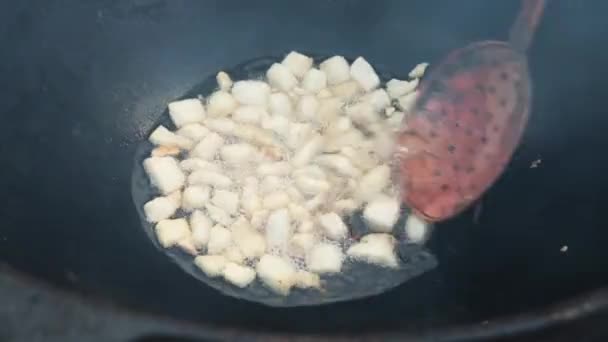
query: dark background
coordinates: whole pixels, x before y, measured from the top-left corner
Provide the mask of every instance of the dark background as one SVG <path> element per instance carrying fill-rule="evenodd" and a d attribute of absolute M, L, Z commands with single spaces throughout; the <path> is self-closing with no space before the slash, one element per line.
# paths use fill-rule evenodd
<path fill-rule="evenodd" d="M 211 74 L 254 57 L 280 55 L 292 50 L 324 54 L 363 55 L 373 64 L 403 75 L 419 61 L 437 62 L 448 51 L 476 40 L 504 39 L 518 8 L 518 1 L 342 1 L 186 1 L 182 0 L 56 1 L 1 2 L 0 7 L 0 187 L 0 260 L 53 284 L 145 312 L 187 321 L 260 331 L 338 333 L 438 330 L 449 324 L 473 324 L 539 308 L 608 285 L 608 241 L 606 212 L 608 116 L 605 110 L 607 49 L 605 16 L 608 2 L 551 0 L 529 55 L 535 89 L 530 123 L 521 147 L 506 173 L 482 201 L 483 209 L 479 224 L 474 223 L 470 212 L 439 227 L 429 245 L 441 262 L 438 269 L 379 297 L 317 308 L 272 309 L 222 296 L 183 272 L 152 245 L 141 228 L 129 191 L 134 148 L 147 135 L 168 101 L 182 95 Z M 536 159 L 543 160 L 538 168 L 529 168 Z"/>

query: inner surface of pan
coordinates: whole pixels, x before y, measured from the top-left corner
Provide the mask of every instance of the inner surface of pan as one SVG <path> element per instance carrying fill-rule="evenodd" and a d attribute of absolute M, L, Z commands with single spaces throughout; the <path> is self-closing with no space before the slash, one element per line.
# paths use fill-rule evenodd
<path fill-rule="evenodd" d="M 369 1 L 325 1 L 313 6 L 305 2 L 269 1 L 186 1 L 128 0 L 61 3 L 57 1 L 11 2 L 0 14 L 7 29 L 0 33 L 7 49 L 2 49 L 0 107 L 2 117 L 0 185 L 4 200 L 0 210 L 0 259 L 18 269 L 68 289 L 111 300 L 133 310 L 199 324 L 204 329 L 220 325 L 234 332 L 265 331 L 310 335 L 349 333 L 356 337 L 378 333 L 446 331 L 448 324 L 468 327 L 491 326 L 503 317 L 529 313 L 608 284 L 608 237 L 606 207 L 608 180 L 602 170 L 608 169 L 607 139 L 608 117 L 605 113 L 605 79 L 602 72 L 607 58 L 605 17 L 597 2 L 551 1 L 528 60 L 535 89 L 530 120 L 521 146 L 508 169 L 482 200 L 483 208 L 474 223 L 470 210 L 437 228 L 427 245 L 439 261 L 438 267 L 379 296 L 315 307 L 273 308 L 223 295 L 181 270 L 149 242 L 134 208 L 131 187 L 135 147 L 153 127 L 163 104 L 184 94 L 208 74 L 251 57 L 279 54 L 288 48 L 366 57 L 396 72 L 423 59 L 436 63 L 447 51 L 477 40 L 503 38 L 520 4 L 516 1 L 380 1 L 371 6 Z"/>

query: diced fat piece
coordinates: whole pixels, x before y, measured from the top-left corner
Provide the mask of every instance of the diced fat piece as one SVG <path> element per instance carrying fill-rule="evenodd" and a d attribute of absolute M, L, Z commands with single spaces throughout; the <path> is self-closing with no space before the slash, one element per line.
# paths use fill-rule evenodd
<path fill-rule="evenodd" d="M 157 197 L 152 200 L 147 202 L 144 206 L 144 211 L 148 222 L 158 222 L 170 218 L 175 212 L 178 208 L 173 201 L 166 197 Z"/>
<path fill-rule="evenodd" d="M 338 214 L 343 215 L 350 215 L 359 208 L 358 202 L 353 199 L 341 199 L 343 200 L 339 200 L 334 203 L 333 208 Z"/>
<path fill-rule="evenodd" d="M 316 68 L 312 68 L 307 71 L 303 78 L 301 86 L 305 90 L 312 93 L 316 93 L 323 89 L 327 87 L 327 78 L 326 74 L 322 71 Z"/>
<path fill-rule="evenodd" d="M 331 135 L 336 135 L 341 133 L 345 133 L 353 128 L 352 122 L 349 118 L 345 116 L 341 116 L 334 119 L 334 121 L 329 124 L 327 130 L 326 129 L 326 134 Z"/>
<path fill-rule="evenodd" d="M 297 77 L 302 78 L 306 73 L 313 65 L 313 59 L 298 52 L 292 51 L 285 57 L 281 63 L 289 69 L 293 75 Z"/>
<path fill-rule="evenodd" d="M 322 155 L 316 158 L 316 162 L 321 166 L 328 168 L 337 173 L 343 176 L 354 177 L 359 176 L 361 172 L 355 167 L 347 157 L 337 154 L 325 154 L 327 155 Z"/>
<path fill-rule="evenodd" d="M 167 195 L 166 198 L 169 199 L 178 209 L 181 205 L 182 201 L 182 192 L 178 190 L 179 191 L 175 191 Z"/>
<path fill-rule="evenodd" d="M 236 220 L 232 227 L 232 234 L 235 245 L 239 248 L 245 258 L 250 259 L 261 257 L 266 252 L 266 242 L 263 235 L 251 227 L 245 219 L 245 224 L 239 223 L 241 218 Z"/>
<path fill-rule="evenodd" d="M 190 236 L 190 229 L 188 223 L 186 219 L 180 218 L 181 219 L 163 220 L 160 221 L 156 224 L 155 229 L 157 238 L 162 247 L 167 248 L 171 247 L 175 245 L 180 241 Z"/>
<path fill-rule="evenodd" d="M 329 243 L 319 243 L 309 251 L 306 257 L 306 266 L 309 271 L 320 274 L 331 273 L 339 273 L 341 270 L 344 256 L 340 247 Z"/>
<path fill-rule="evenodd" d="M 291 164 L 288 162 L 282 161 L 284 162 L 276 162 L 262 163 L 257 167 L 256 172 L 259 176 L 266 176 L 270 175 L 277 176 L 284 176 L 288 175 L 291 171 Z"/>
<path fill-rule="evenodd" d="M 391 232 L 399 217 L 400 211 L 400 202 L 395 198 L 384 195 L 378 195 L 368 202 L 363 212 L 363 216 L 371 231 L 381 233 L 387 233 Z"/>
<path fill-rule="evenodd" d="M 339 215 L 334 212 L 319 215 L 319 223 L 323 230 L 326 237 L 333 240 L 342 240 L 346 238 L 348 234 L 348 228 Z"/>
<path fill-rule="evenodd" d="M 429 63 L 423 62 L 425 63 L 420 63 L 413 68 L 410 72 L 408 76 L 411 78 L 421 78 L 424 74 L 426 70 L 429 65 Z"/>
<path fill-rule="evenodd" d="M 315 288 L 319 289 L 321 286 L 320 279 L 319 275 L 303 270 L 298 270 L 295 276 L 296 280 L 295 285 L 296 287 L 305 289 L 308 288 Z"/>
<path fill-rule="evenodd" d="M 192 210 L 203 208 L 206 203 L 208 203 L 210 195 L 210 190 L 209 186 L 201 185 L 191 185 L 186 187 L 183 193 L 182 200 L 182 208 L 187 211 L 194 211 Z"/>
<path fill-rule="evenodd" d="M 180 136 L 187 138 L 193 141 L 199 141 L 205 137 L 209 133 L 209 129 L 199 123 L 193 123 L 182 126 L 176 133 Z"/>
<path fill-rule="evenodd" d="M 187 238 L 180 240 L 176 245 L 183 251 L 193 256 L 197 256 L 198 252 L 191 237 L 187 237 Z"/>
<path fill-rule="evenodd" d="M 274 176 L 270 175 L 263 178 L 261 184 L 260 182 L 259 191 L 260 195 L 264 195 L 283 189 L 285 185 L 285 179 L 277 176 Z"/>
<path fill-rule="evenodd" d="M 296 269 L 290 262 L 278 256 L 267 254 L 262 256 L 256 266 L 256 269 L 258 276 L 265 285 L 277 293 L 284 295 L 288 295 L 291 288 L 295 285 L 296 279 Z"/>
<path fill-rule="evenodd" d="M 273 249 L 286 250 L 293 231 L 291 224 L 291 220 L 287 209 L 280 209 L 278 210 L 272 211 L 268 217 L 266 225 L 266 237 L 267 247 L 271 250 Z"/>
<path fill-rule="evenodd" d="M 276 191 L 269 193 L 264 197 L 262 201 L 262 205 L 264 209 L 273 210 L 288 207 L 286 206 L 290 203 L 290 199 L 288 195 L 285 191 Z"/>
<path fill-rule="evenodd" d="M 395 112 L 396 111 L 395 107 L 391 106 L 387 107 L 386 107 L 384 112 L 387 117 L 388 117 L 392 116 Z"/>
<path fill-rule="evenodd" d="M 272 115 L 279 116 L 284 116 L 288 117 L 292 116 L 293 112 L 293 106 L 291 100 L 287 94 L 283 93 L 272 93 L 269 98 L 269 111 Z"/>
<path fill-rule="evenodd" d="M 220 89 L 224 91 L 228 91 L 232 86 L 233 82 L 229 75 L 225 72 L 224 71 L 220 71 L 216 76 L 216 80 Z"/>
<path fill-rule="evenodd" d="M 357 129 L 353 129 L 337 134 L 326 139 L 326 143 L 324 146 L 324 151 L 332 153 L 341 151 L 343 148 L 348 147 L 355 148 L 359 147 L 364 143 L 366 139 L 362 132 Z M 352 163 L 359 162 L 356 160 L 351 160 Z M 355 165 L 359 165 L 358 163 Z"/>
<path fill-rule="evenodd" d="M 295 168 L 302 167 L 310 163 L 315 156 L 321 151 L 323 143 L 323 137 L 317 134 L 315 134 L 306 142 L 297 149 L 291 161 Z"/>
<path fill-rule="evenodd" d="M 226 259 L 223 255 L 198 255 L 194 260 L 195 265 L 205 273 L 209 277 L 217 277 L 222 275 L 228 261 Z"/>
<path fill-rule="evenodd" d="M 303 177 L 310 177 L 320 179 L 326 179 L 326 174 L 324 170 L 320 167 L 317 165 L 306 165 L 295 170 L 292 174 L 294 178 Z"/>
<path fill-rule="evenodd" d="M 191 185 L 209 185 L 218 188 L 227 188 L 231 186 L 233 182 L 230 178 L 218 172 L 203 170 L 198 170 L 191 173 L 188 178 L 188 183 Z"/>
<path fill-rule="evenodd" d="M 304 197 L 300 191 L 294 186 L 288 186 L 285 190 L 287 193 L 292 203 L 300 203 L 304 201 Z"/>
<path fill-rule="evenodd" d="M 190 219 L 191 237 L 196 248 L 201 249 L 206 246 L 209 240 L 210 232 L 212 227 L 212 223 L 205 213 L 199 210 L 196 210 L 191 214 Z"/>
<path fill-rule="evenodd" d="M 259 210 L 254 212 L 251 216 L 251 226 L 256 229 L 262 229 L 265 225 L 269 214 L 269 210 Z"/>
<path fill-rule="evenodd" d="M 197 144 L 191 152 L 190 155 L 191 157 L 195 157 L 207 160 L 213 159 L 217 152 L 221 147 L 224 143 L 224 139 L 218 134 L 214 132 L 210 133 Z"/>
<path fill-rule="evenodd" d="M 215 190 L 211 199 L 211 203 L 219 208 L 223 210 L 229 215 L 235 215 L 239 208 L 239 195 L 238 193 L 226 190 L 217 189 Z"/>
<path fill-rule="evenodd" d="M 329 88 L 333 95 L 342 99 L 346 101 L 350 101 L 361 93 L 362 89 L 358 82 L 353 80 L 349 81 L 334 85 Z"/>
<path fill-rule="evenodd" d="M 403 96 L 415 91 L 420 81 L 417 79 L 411 81 L 392 79 L 387 82 L 386 87 L 387 91 L 389 95 L 392 99 L 396 99 Z"/>
<path fill-rule="evenodd" d="M 366 95 L 364 100 L 371 104 L 376 112 L 380 112 L 384 111 L 386 107 L 390 106 L 391 100 L 387 92 L 383 89 L 377 89 L 372 92 Z"/>
<path fill-rule="evenodd" d="M 341 99 L 334 97 L 329 97 L 331 98 L 322 99 L 317 113 L 317 117 L 322 127 L 326 127 L 336 120 L 342 115 L 342 108 L 344 103 Z"/>
<path fill-rule="evenodd" d="M 233 218 L 224 211 L 223 209 L 216 206 L 212 204 L 207 204 L 206 203 L 205 208 L 208 214 L 212 221 L 216 223 L 224 226 L 228 226 L 233 222 Z"/>
<path fill-rule="evenodd" d="M 376 134 L 373 139 L 374 147 L 375 152 L 376 150 L 376 155 L 386 162 L 390 161 L 394 154 L 395 149 L 396 145 L 395 140 L 395 136 L 392 134 L 393 132 L 389 126 L 385 125 L 378 125 L 382 128 L 378 131 L 382 133 Z"/>
<path fill-rule="evenodd" d="M 330 183 L 324 180 L 306 176 L 301 176 L 294 179 L 295 183 L 298 189 L 304 194 L 310 196 L 329 191 L 331 187 Z"/>
<path fill-rule="evenodd" d="M 287 138 L 289 134 L 290 124 L 289 120 L 286 116 L 275 115 L 265 118 L 262 122 L 262 128 L 272 131 L 277 134 L 283 138 Z"/>
<path fill-rule="evenodd" d="M 403 125 L 403 118 L 405 117 L 405 113 L 401 111 L 396 111 L 392 116 L 385 121 L 390 128 L 393 132 L 396 132 L 400 130 L 402 125 Z"/>
<path fill-rule="evenodd" d="M 288 208 L 290 215 L 291 218 L 296 222 L 301 222 L 310 218 L 310 214 L 306 208 L 298 204 L 292 202 L 288 204 Z"/>
<path fill-rule="evenodd" d="M 242 193 L 242 205 L 244 210 L 250 215 L 261 208 L 261 200 L 258 194 L 259 182 L 257 178 L 253 177 L 247 177 L 244 181 Z"/>
<path fill-rule="evenodd" d="M 268 70 L 266 74 L 268 80 L 271 86 L 282 91 L 289 91 L 296 86 L 298 81 L 289 68 L 282 64 L 278 63 L 274 63 Z"/>
<path fill-rule="evenodd" d="M 350 159 L 352 163 L 362 170 L 368 170 L 375 166 L 378 166 L 379 162 L 375 155 L 370 155 L 371 150 L 364 148 L 359 148 L 351 146 L 344 146 L 340 148 L 340 153 Z"/>
<path fill-rule="evenodd" d="M 211 228 L 210 233 L 209 240 L 207 246 L 207 254 L 220 254 L 227 248 L 232 244 L 232 235 L 231 231 L 224 227 L 220 225 L 216 225 Z"/>
<path fill-rule="evenodd" d="M 254 269 L 250 267 L 240 265 L 236 263 L 232 262 L 228 262 L 223 270 L 223 276 L 225 280 L 234 285 L 240 288 L 244 288 L 250 284 L 255 278 L 256 273 Z"/>
<path fill-rule="evenodd" d="M 226 135 L 233 136 L 236 129 L 237 129 L 238 125 L 236 122 L 231 119 L 227 118 L 213 118 L 205 120 L 205 125 L 211 130 L 216 132 L 222 135 Z"/>
<path fill-rule="evenodd" d="M 241 106 L 236 109 L 232 115 L 233 121 L 251 124 L 259 124 L 262 120 L 264 118 L 268 117 L 269 115 L 264 108 L 265 107 L 250 105 Z"/>
<path fill-rule="evenodd" d="M 306 219 L 308 220 L 304 220 L 298 225 L 297 230 L 300 233 L 309 233 L 313 232 L 315 228 L 314 226 L 314 222 L 310 220 Z"/>
<path fill-rule="evenodd" d="M 369 141 L 367 142 L 372 141 L 379 135 L 383 134 L 388 131 L 387 130 L 386 126 L 385 126 L 383 121 L 377 121 L 365 127 L 365 131 L 374 135 L 375 136 L 371 139 L 366 140 Z"/>
<path fill-rule="evenodd" d="M 163 194 L 169 194 L 182 188 L 185 182 L 186 177 L 175 158 L 169 157 L 152 157 L 144 160 L 144 168 L 152 184 L 158 188 Z"/>
<path fill-rule="evenodd" d="M 350 67 L 348 61 L 344 57 L 340 56 L 334 56 L 329 58 L 320 64 L 320 68 L 326 75 L 328 84 L 333 85 L 348 81 L 350 78 Z"/>
<path fill-rule="evenodd" d="M 297 110 L 296 108 L 297 115 L 299 120 L 308 122 L 309 121 L 317 121 L 317 114 L 319 109 L 320 103 L 318 99 L 314 96 L 310 95 L 303 95 L 300 99 L 297 104 Z"/>
<path fill-rule="evenodd" d="M 313 131 L 312 127 L 310 123 L 291 123 L 289 130 L 289 134 L 286 142 L 290 149 L 296 149 L 300 147 L 308 139 L 309 139 Z"/>
<path fill-rule="evenodd" d="M 189 138 L 176 134 L 172 132 L 165 127 L 160 125 L 152 132 L 149 138 L 149 141 L 154 144 L 160 146 L 175 146 L 184 149 L 190 149 L 193 145 L 193 141 Z"/>
<path fill-rule="evenodd" d="M 181 152 L 180 148 L 173 146 L 158 146 L 152 150 L 151 155 L 153 157 L 174 156 L 178 156 Z"/>
<path fill-rule="evenodd" d="M 176 127 L 181 127 L 187 124 L 191 123 L 202 122 L 206 116 L 205 109 L 202 102 L 199 99 L 195 98 L 193 99 L 187 99 L 173 102 L 169 103 L 168 107 L 170 116 L 172 120 Z"/>
<path fill-rule="evenodd" d="M 311 199 L 304 203 L 305 208 L 312 212 L 317 210 L 322 206 L 324 205 L 328 198 L 327 192 L 323 192 L 316 195 Z"/>
<path fill-rule="evenodd" d="M 349 177 L 340 175 L 336 173 L 330 173 L 328 177 L 328 181 L 331 185 L 331 190 L 328 194 L 328 203 L 330 204 L 334 203 L 338 199 L 344 196 L 350 196 L 348 185 L 348 181 L 354 181 L 353 177 Z"/>
<path fill-rule="evenodd" d="M 346 254 L 355 259 L 381 266 L 394 268 L 398 266 L 398 263 L 394 248 L 396 241 L 392 235 L 388 234 L 369 234 L 361 238 L 360 242 L 353 245 L 347 250 Z"/>
<path fill-rule="evenodd" d="M 251 145 L 247 143 L 237 143 L 235 144 L 225 145 L 221 147 L 220 152 L 220 156 L 222 160 L 230 164 L 234 165 L 238 165 L 247 163 L 253 161 L 256 157 L 257 153 L 257 149 Z"/>
<path fill-rule="evenodd" d="M 237 246 L 233 245 L 227 247 L 224 252 L 223 254 L 226 258 L 228 261 L 233 262 L 238 264 L 242 264 L 245 260 L 245 258 L 243 254 Z"/>
<path fill-rule="evenodd" d="M 288 159 L 288 151 L 285 147 L 282 142 L 276 142 L 279 144 L 274 146 L 270 145 L 261 146 L 258 156 L 261 161 L 279 161 Z"/>
<path fill-rule="evenodd" d="M 200 170 L 205 170 L 217 172 L 221 172 L 221 168 L 218 164 L 205 160 L 198 158 L 191 158 L 180 161 L 180 166 L 182 170 L 190 172 Z"/>
<path fill-rule="evenodd" d="M 346 182 L 345 186 L 346 188 L 346 192 L 348 195 L 349 196 L 354 195 L 357 189 L 358 185 L 358 180 L 352 179 L 348 179 Z M 354 199 L 353 200 L 356 202 Z"/>
<path fill-rule="evenodd" d="M 390 184 L 390 175 L 391 171 L 388 165 L 383 164 L 373 168 L 361 177 L 358 188 L 357 193 L 357 199 L 363 202 L 366 202 L 370 200 L 378 194 L 385 188 Z"/>
<path fill-rule="evenodd" d="M 412 214 L 407 219 L 405 225 L 405 235 L 408 241 L 415 243 L 421 243 L 425 242 L 428 236 L 428 224 L 423 220 L 417 216 Z"/>
<path fill-rule="evenodd" d="M 346 113 L 350 119 L 354 122 L 364 126 L 367 126 L 376 122 L 380 119 L 378 114 L 370 103 L 366 102 L 360 102 L 346 108 Z"/>
<path fill-rule="evenodd" d="M 268 102 L 269 95 L 271 90 L 269 85 L 263 81 L 251 80 L 244 80 L 235 82 L 231 90 L 232 94 L 237 101 L 242 104 L 247 105 L 253 105 L 266 106 Z"/>
<path fill-rule="evenodd" d="M 271 131 L 266 130 L 256 125 L 246 124 L 239 124 L 231 134 L 235 136 L 252 143 L 255 145 L 265 146 L 263 145 L 275 146 L 279 143 L 274 137 Z"/>
<path fill-rule="evenodd" d="M 400 97 L 398 101 L 399 105 L 399 106 L 402 111 L 409 112 L 411 111 L 416 101 L 418 94 L 418 92 L 413 92 L 406 95 Z"/>
<path fill-rule="evenodd" d="M 356 81 L 357 81 L 362 88 L 367 91 L 370 91 L 377 87 L 380 83 L 380 79 L 371 65 L 362 57 L 358 57 L 352 64 L 350 68 L 350 76 Z"/>
<path fill-rule="evenodd" d="M 289 250 L 293 255 L 300 256 L 305 256 L 308 251 L 316 244 L 317 238 L 314 234 L 309 232 L 310 233 L 298 233 L 294 234 L 289 243 Z"/>
<path fill-rule="evenodd" d="M 320 99 L 324 99 L 331 98 L 333 95 L 331 91 L 329 89 L 325 88 L 321 90 L 317 93 L 317 98 Z"/>
<path fill-rule="evenodd" d="M 230 92 L 223 90 L 213 92 L 207 101 L 207 112 L 210 117 L 222 117 L 226 116 L 230 114 L 238 107 L 238 103 Z"/>

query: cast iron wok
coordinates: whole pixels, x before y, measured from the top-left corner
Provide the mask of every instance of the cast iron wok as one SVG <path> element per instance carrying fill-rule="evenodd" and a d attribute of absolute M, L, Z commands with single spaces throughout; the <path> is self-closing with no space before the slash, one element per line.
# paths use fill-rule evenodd
<path fill-rule="evenodd" d="M 380 296 L 334 305 L 297 309 L 273 309 L 226 297 L 184 273 L 151 243 L 142 230 L 129 192 L 134 148 L 151 129 L 167 102 L 184 94 L 196 84 L 218 70 L 258 56 L 279 55 L 293 49 L 321 54 L 363 55 L 373 63 L 400 74 L 421 60 L 436 62 L 445 52 L 475 40 L 502 39 L 517 10 L 519 2 L 389 1 L 323 1 L 313 2 L 257 1 L 191 1 L 132 0 L 126 1 L 33 1 L 6 3 L 0 13 L 2 49 L 0 53 L 0 111 L 3 127 L 0 137 L 0 187 L 3 199 L 0 209 L 0 260 L 20 270 L 73 291 L 114 302 L 128 310 L 189 322 L 205 329 L 231 329 L 251 335 L 272 332 L 284 336 L 348 334 L 372 336 L 463 331 L 487 321 L 502 328 L 495 332 L 515 334 L 532 326 L 510 323 L 515 316 L 552 322 L 551 306 L 608 286 L 608 239 L 605 195 L 608 188 L 607 117 L 604 112 L 605 27 L 600 24 L 607 5 L 600 1 L 572 2 L 567 0 L 550 2 L 530 53 L 534 98 L 530 122 L 521 145 L 506 173 L 482 200 L 478 221 L 470 211 L 437 227 L 429 245 L 439 260 L 439 268 Z M 583 299 L 567 302 L 574 313 L 585 304 Z"/>

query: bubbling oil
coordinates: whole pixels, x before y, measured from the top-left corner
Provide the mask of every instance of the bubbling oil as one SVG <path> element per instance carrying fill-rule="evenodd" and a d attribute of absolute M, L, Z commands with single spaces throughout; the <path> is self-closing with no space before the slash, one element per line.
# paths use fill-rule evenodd
<path fill-rule="evenodd" d="M 193 257 L 176 247 L 165 249 L 161 247 L 155 235 L 154 224 L 147 222 L 143 208 L 145 203 L 160 194 L 152 185 L 143 167 L 143 160 L 147 158 L 154 147 L 150 142 L 144 139 L 137 147 L 134 162 L 131 185 L 133 200 L 141 221 L 142 228 L 155 246 L 169 257 L 182 269 L 206 285 L 211 287 L 226 295 L 271 306 L 287 307 L 316 305 L 362 298 L 379 294 L 415 278 L 437 266 L 437 261 L 430 251 L 419 245 L 406 244 L 401 236 L 397 236 L 399 241 L 398 252 L 401 257 L 397 268 L 386 268 L 348 258 L 344 260 L 341 273 L 321 275 L 321 289 L 307 289 L 293 288 L 287 296 L 277 294 L 265 286 L 257 279 L 246 288 L 239 288 L 220 278 L 209 278 L 193 263 Z M 279 59 L 275 57 L 266 57 L 248 61 L 226 71 L 235 80 L 262 79 L 266 70 Z M 195 98 L 201 94 L 204 98 L 217 89 L 215 73 L 190 90 L 183 98 Z M 345 220 L 352 236 L 369 230 L 361 216 L 361 212 L 356 212 Z M 166 110 L 152 127 L 163 125 L 171 130 L 175 128 Z M 402 213 L 395 227 L 403 227 L 409 211 L 402 207 Z M 304 259 L 292 258 L 297 269 L 304 269 Z M 383 82 L 391 78 L 389 74 L 378 72 Z M 355 241 L 351 237 L 341 247 L 347 247 Z M 175 217 L 184 217 L 186 213 L 177 211 Z M 315 61 L 324 60 L 323 56 L 314 56 Z"/>

